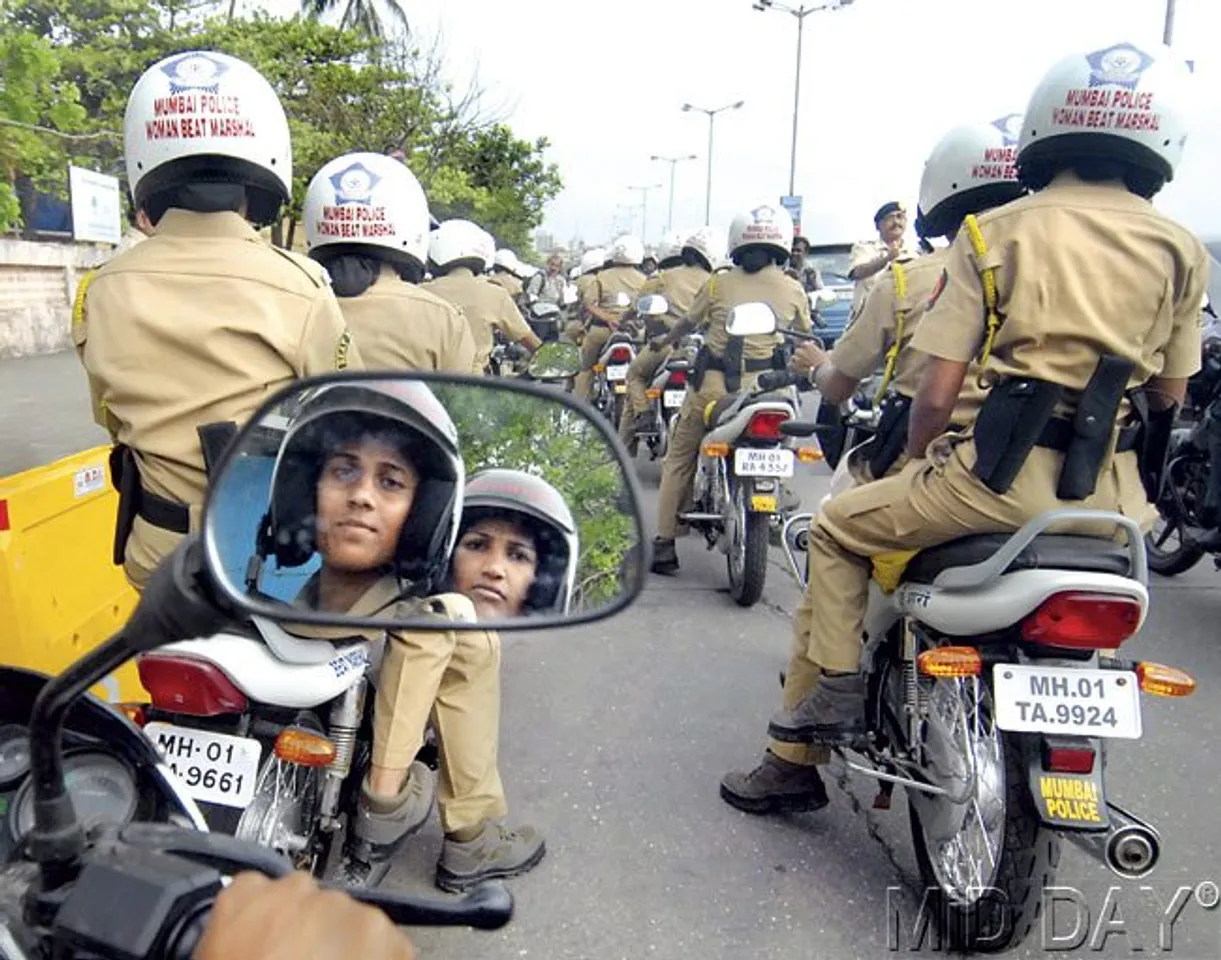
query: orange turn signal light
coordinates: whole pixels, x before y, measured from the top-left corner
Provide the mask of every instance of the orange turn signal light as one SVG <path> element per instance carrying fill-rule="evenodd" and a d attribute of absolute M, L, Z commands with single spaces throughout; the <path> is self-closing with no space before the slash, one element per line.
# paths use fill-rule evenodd
<path fill-rule="evenodd" d="M 824 460 L 824 453 L 819 447 L 800 447 L 796 450 L 798 461 L 804 463 L 815 463 Z"/>
<path fill-rule="evenodd" d="M 662 394 L 662 390 L 657 388 L 646 388 L 646 397 L 649 399 L 658 399 Z"/>
<path fill-rule="evenodd" d="M 728 456 L 730 452 L 730 444 L 722 442 L 709 442 L 702 445 L 702 452 L 705 456 L 722 458 Z"/>
<path fill-rule="evenodd" d="M 598 363 L 593 366 L 593 371 L 597 373 L 604 373 L 606 368 L 604 364 Z"/>
<path fill-rule="evenodd" d="M 1151 662 L 1139 662 L 1136 666 L 1136 672 L 1141 690 L 1146 693 L 1167 697 L 1182 697 L 1191 695 L 1196 690 L 1196 681 L 1186 672 L 1178 668 Z"/>
<path fill-rule="evenodd" d="M 330 765 L 335 758 L 336 752 L 335 745 L 328 739 L 318 734 L 298 728 L 291 727 L 284 730 L 277 736 L 274 747 L 276 756 L 287 762 L 306 767 L 324 767 Z"/>
<path fill-rule="evenodd" d="M 145 710 L 146 704 L 136 703 L 120 703 L 113 705 L 129 720 L 138 727 L 143 728 L 146 722 L 146 717 Z"/>
<path fill-rule="evenodd" d="M 982 659 L 977 649 L 967 646 L 944 646 L 922 652 L 917 659 L 917 666 L 920 673 L 926 676 L 943 679 L 979 676 L 982 671 Z"/>

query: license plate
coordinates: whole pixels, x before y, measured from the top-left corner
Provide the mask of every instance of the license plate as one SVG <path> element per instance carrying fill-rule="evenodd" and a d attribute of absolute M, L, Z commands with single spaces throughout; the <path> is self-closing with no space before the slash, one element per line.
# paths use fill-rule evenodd
<path fill-rule="evenodd" d="M 794 452 L 786 448 L 768 449 L 738 448 L 735 452 L 734 467 L 736 476 L 792 477 L 794 472 Z"/>
<path fill-rule="evenodd" d="M 630 364 L 608 366 L 606 370 L 606 375 L 608 380 L 625 380 L 627 376 Z"/>
<path fill-rule="evenodd" d="M 254 797 L 262 746 L 257 740 L 209 732 L 154 721 L 144 726 L 144 732 L 164 757 L 167 763 L 185 786 L 186 792 L 194 799 L 208 803 L 245 809 Z"/>
<path fill-rule="evenodd" d="M 996 723 L 999 728 L 1012 731 L 1127 739 L 1138 739 L 1143 735 L 1139 685 L 1135 672 L 1129 671 L 1082 669 L 1006 664 L 996 664 L 993 674 Z"/>
<path fill-rule="evenodd" d="M 681 407 L 685 400 L 685 390 L 681 390 L 674 389 L 663 391 L 663 403 L 666 408 L 674 408 Z"/>

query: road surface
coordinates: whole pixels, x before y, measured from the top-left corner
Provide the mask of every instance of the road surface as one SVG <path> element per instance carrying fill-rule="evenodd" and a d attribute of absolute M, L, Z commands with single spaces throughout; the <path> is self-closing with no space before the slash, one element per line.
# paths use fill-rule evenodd
<path fill-rule="evenodd" d="M 778 704 L 777 670 L 785 661 L 796 591 L 776 552 L 763 602 L 746 612 L 727 597 L 723 557 L 692 539 L 679 542 L 683 568 L 677 579 L 651 578 L 635 605 L 615 619 L 558 632 L 505 635 L 502 765 L 514 820 L 532 823 L 547 832 L 548 856 L 534 872 L 510 883 L 518 901 L 515 921 L 502 931 L 412 930 L 423 958 L 593 960 L 656 958 L 877 958 L 892 953 L 936 953 L 931 939 L 915 951 L 915 870 L 901 790 L 890 812 L 870 813 L 881 843 L 841 789 L 831 786 L 832 805 L 820 812 L 769 819 L 746 816 L 721 803 L 716 786 L 726 769 L 753 764 L 762 746 L 767 717 Z M 1164 852 L 1160 869 L 1143 882 L 1123 883 L 1066 844 L 1058 879 L 1090 910 L 1082 944 L 1069 956 L 1216 958 L 1221 955 L 1221 910 L 1201 907 L 1220 880 L 1221 720 L 1216 691 L 1221 690 L 1221 576 L 1206 562 L 1177 580 L 1156 582 L 1149 623 L 1126 651 L 1184 667 L 1200 681 L 1199 693 L 1185 702 L 1146 699 L 1144 740 L 1113 743 L 1107 781 L 1111 798 L 1160 827 Z M 90 423 L 82 374 L 73 353 L 0 364 L 0 476 L 78 450 L 104 439 Z M 428 891 L 442 836 L 436 823 L 401 857 L 388 882 L 401 889 Z M 1074 908 L 1060 903 L 1054 921 L 1010 956 L 1039 957 L 1073 943 Z M 828 475 L 819 465 L 799 481 L 807 503 L 816 503 Z M 638 465 L 650 512 L 656 508 L 657 464 Z M 875 793 L 871 782 L 854 774 L 848 788 L 867 807 Z M 1186 902 L 1170 930 L 1157 920 L 1177 895 Z"/>

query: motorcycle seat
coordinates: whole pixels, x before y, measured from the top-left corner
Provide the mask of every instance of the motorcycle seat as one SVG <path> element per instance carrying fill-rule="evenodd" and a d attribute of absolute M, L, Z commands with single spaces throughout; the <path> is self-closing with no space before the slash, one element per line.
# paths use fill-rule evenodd
<path fill-rule="evenodd" d="M 1038 536 L 1015 559 L 1006 571 L 1041 569 L 1057 569 L 1107 573 L 1125 576 L 1131 572 L 1128 547 L 1109 538 L 1062 534 L 1044 534 Z M 950 568 L 974 565 L 990 558 L 1010 539 L 1010 532 L 967 536 L 918 552 L 906 567 L 901 581 L 912 583 L 931 583 L 939 573 Z"/>
<path fill-rule="evenodd" d="M 730 419 L 735 413 L 740 394 L 735 393 L 725 395 L 704 409 L 704 422 L 707 427 L 713 428 Z"/>

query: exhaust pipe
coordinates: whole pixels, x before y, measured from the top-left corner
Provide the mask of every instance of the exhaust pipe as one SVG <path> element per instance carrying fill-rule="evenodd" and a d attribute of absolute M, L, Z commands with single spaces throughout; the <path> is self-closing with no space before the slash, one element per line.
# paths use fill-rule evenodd
<path fill-rule="evenodd" d="M 1062 834 L 1075 845 L 1105 865 L 1121 879 L 1140 879 L 1152 872 L 1160 858 L 1160 835 L 1154 827 L 1108 801 L 1107 808 L 1111 824 L 1110 829 L 1103 833 L 1086 833 L 1068 830 Z"/>

